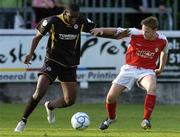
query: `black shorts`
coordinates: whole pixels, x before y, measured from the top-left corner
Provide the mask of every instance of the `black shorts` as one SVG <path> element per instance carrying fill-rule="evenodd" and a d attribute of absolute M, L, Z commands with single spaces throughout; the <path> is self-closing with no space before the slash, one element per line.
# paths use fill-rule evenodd
<path fill-rule="evenodd" d="M 45 60 L 44 64 L 39 73 L 38 72 L 38 76 L 43 75 L 41 74 L 47 75 L 51 82 L 51 83 L 57 78 L 62 82 L 76 82 L 76 73 L 77 67 L 71 67 L 73 68 L 68 67 L 64 67 L 52 61 L 46 60 Z"/>

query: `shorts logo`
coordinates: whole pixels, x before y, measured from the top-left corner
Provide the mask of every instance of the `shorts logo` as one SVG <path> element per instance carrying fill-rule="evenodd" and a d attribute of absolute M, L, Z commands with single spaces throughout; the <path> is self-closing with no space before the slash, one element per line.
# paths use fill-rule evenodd
<path fill-rule="evenodd" d="M 76 23 L 74 26 L 74 29 L 78 29 L 78 25 Z"/>
<path fill-rule="evenodd" d="M 44 25 L 44 28 L 47 24 L 48 23 L 47 20 L 44 20 L 42 24 L 43 27 Z"/>
<path fill-rule="evenodd" d="M 47 71 L 51 71 L 51 67 L 49 66 L 47 67 L 46 68 Z"/>

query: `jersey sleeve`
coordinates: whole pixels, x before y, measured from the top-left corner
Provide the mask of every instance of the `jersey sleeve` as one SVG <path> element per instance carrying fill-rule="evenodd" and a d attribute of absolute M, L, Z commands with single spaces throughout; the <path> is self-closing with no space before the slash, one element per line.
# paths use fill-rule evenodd
<path fill-rule="evenodd" d="M 127 29 L 125 28 L 118 27 L 116 31 L 116 35 L 117 34 L 122 32 Z"/>
<path fill-rule="evenodd" d="M 162 38 L 165 42 L 165 46 L 163 50 L 165 53 L 168 53 L 169 50 L 168 45 L 168 41 L 166 36 L 160 32 L 157 32 L 158 35 L 161 40 Z"/>
<path fill-rule="evenodd" d="M 89 32 L 95 27 L 95 23 L 89 19 L 84 17 L 82 17 L 83 19 L 83 27 L 82 31 L 85 32 Z"/>
<path fill-rule="evenodd" d="M 165 53 L 168 53 L 169 49 L 168 48 L 168 40 L 166 38 L 166 44 L 163 50 Z"/>
<path fill-rule="evenodd" d="M 118 27 L 116 31 L 116 35 L 126 30 L 127 29 L 129 30 L 129 34 L 131 35 L 139 33 L 137 29 L 136 28 L 124 28 Z"/>
<path fill-rule="evenodd" d="M 44 35 L 48 32 L 49 32 L 53 23 L 53 18 L 51 17 L 47 17 L 49 18 L 46 18 L 40 21 L 37 27 L 36 27 L 39 32 L 43 35 Z"/>

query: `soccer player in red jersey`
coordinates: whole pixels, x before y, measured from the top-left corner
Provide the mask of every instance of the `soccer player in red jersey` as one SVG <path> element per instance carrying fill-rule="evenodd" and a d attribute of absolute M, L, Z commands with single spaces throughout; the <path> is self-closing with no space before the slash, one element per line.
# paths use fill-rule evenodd
<path fill-rule="evenodd" d="M 116 113 L 117 99 L 123 91 L 126 88 L 130 90 L 136 81 L 138 86 L 146 90 L 147 93 L 145 98 L 144 107 L 144 113 L 143 120 L 140 126 L 144 129 L 151 129 L 150 118 L 152 113 L 155 105 L 156 99 L 156 78 L 163 70 L 167 60 L 168 52 L 168 47 L 167 49 L 168 42 L 165 36 L 157 31 L 158 25 L 158 21 L 156 17 L 150 16 L 141 21 L 142 29 L 140 30 L 133 28 L 129 28 L 129 45 L 126 54 L 125 61 L 126 59 L 126 64 L 122 66 L 121 70 L 117 77 L 113 80 L 112 85 L 107 95 L 106 100 L 106 108 L 108 116 L 106 120 L 100 125 L 100 129 L 103 130 L 108 128 L 110 124 L 116 120 Z M 122 28 L 94 28 L 91 33 L 94 35 L 110 35 L 114 35 L 114 38 L 118 39 L 124 29 Z M 159 67 L 157 67 L 157 62 L 159 58 Z"/>
<path fill-rule="evenodd" d="M 20 120 L 15 129 L 15 132 L 19 132 L 23 131 L 26 124 L 28 118 L 46 92 L 48 88 L 53 82 L 57 77 L 60 82 L 60 87 L 62 87 L 62 91 L 64 96 L 56 99 L 57 100 L 52 100 L 45 102 L 45 106 L 47 113 L 47 119 L 50 124 L 55 122 L 55 116 L 53 112 L 54 108 L 62 108 L 70 106 L 74 104 L 75 102 L 77 90 L 76 74 L 77 66 L 79 65 L 80 57 L 80 44 L 81 32 L 88 32 L 95 27 L 95 24 L 87 18 L 82 16 L 80 13 L 79 6 L 75 4 L 70 4 L 66 6 L 66 7 L 63 13 L 59 15 L 55 15 L 42 20 L 37 27 L 37 32 L 35 36 L 32 41 L 31 47 L 29 53 L 26 55 L 24 63 L 29 65 L 32 58 L 35 50 L 43 36 L 49 33 L 49 39 L 47 44 L 46 53 L 44 64 L 41 70 L 38 74 L 38 79 L 36 89 L 34 93 L 30 98 L 28 103 Z"/>

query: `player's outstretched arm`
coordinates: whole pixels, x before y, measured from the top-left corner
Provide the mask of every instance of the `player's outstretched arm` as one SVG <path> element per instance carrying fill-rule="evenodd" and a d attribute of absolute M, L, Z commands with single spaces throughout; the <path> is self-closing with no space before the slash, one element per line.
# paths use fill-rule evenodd
<path fill-rule="evenodd" d="M 117 29 L 115 28 L 95 28 L 91 30 L 91 34 L 95 36 L 99 36 L 108 35 L 114 35 L 116 33 Z"/>
<path fill-rule="evenodd" d="M 91 34 L 95 36 L 103 37 L 108 38 L 119 39 L 129 36 L 129 31 L 130 30 L 126 29 L 118 33 L 117 32 L 117 28 L 95 28 L 91 30 Z"/>
<path fill-rule="evenodd" d="M 43 36 L 38 30 L 32 41 L 31 46 L 29 53 L 25 56 L 24 64 L 32 64 L 30 62 L 34 53 L 35 50 L 39 42 Z"/>

